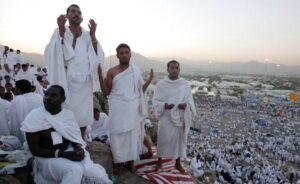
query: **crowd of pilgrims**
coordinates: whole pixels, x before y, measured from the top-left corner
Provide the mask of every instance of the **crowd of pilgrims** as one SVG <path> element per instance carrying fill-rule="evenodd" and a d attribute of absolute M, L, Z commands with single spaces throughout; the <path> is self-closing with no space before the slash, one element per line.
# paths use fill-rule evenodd
<path fill-rule="evenodd" d="M 208 103 L 202 103 L 202 108 L 209 108 L 214 109 L 209 116 L 204 115 L 200 113 L 198 118 L 201 123 L 201 130 L 210 129 L 209 134 L 205 134 L 198 131 L 191 130 L 189 134 L 189 142 L 187 146 L 187 154 L 191 159 L 190 164 L 192 173 L 202 181 L 212 183 L 280 183 L 300 183 L 300 157 L 299 153 L 300 149 L 300 133 L 293 131 L 299 129 L 297 122 L 289 122 L 283 125 L 279 118 L 277 122 L 272 122 L 281 124 L 284 129 L 273 128 L 271 132 L 277 136 L 262 133 L 262 129 L 267 128 L 257 125 L 254 121 L 250 122 L 244 118 L 230 118 L 223 128 L 217 124 L 213 125 L 213 121 L 219 120 L 224 114 L 224 110 L 217 110 L 218 106 L 212 108 Z M 0 97 L 1 107 L 7 107 L 7 111 L 11 103 L 18 94 L 15 84 L 20 80 L 26 80 L 30 82 L 31 86 L 31 93 L 42 96 L 48 84 L 46 68 L 36 67 L 28 63 L 22 54 L 20 50 L 15 51 L 6 45 L 3 52 L 0 52 Z M 88 128 L 90 139 L 98 139 L 109 144 L 108 129 L 107 125 L 108 120 L 106 115 L 95 108 L 94 113 L 95 122 L 100 120 L 104 122 L 102 127 L 98 124 L 94 124 Z M 235 107 L 224 103 L 221 107 L 228 106 L 227 111 L 243 114 Z M 219 138 L 226 140 L 227 144 L 221 146 L 213 144 L 213 140 Z M 18 137 L 18 133 L 11 131 L 12 127 L 6 133 L 2 126 L 0 135 L 14 135 Z M 244 127 L 232 135 L 225 130 L 235 129 L 242 124 Z M 103 126 L 105 130 L 99 131 Z"/>
<path fill-rule="evenodd" d="M 221 107 L 211 107 L 208 103 L 201 105 L 200 111 L 207 110 L 207 112 L 199 114 L 197 118 L 200 125 L 198 129 L 190 131 L 189 138 L 190 140 L 187 146 L 187 155 L 192 159 L 190 162 L 191 169 L 195 176 L 199 178 L 202 182 L 215 183 L 262 183 L 266 184 L 287 183 L 300 183 L 300 131 L 299 133 L 300 122 L 286 117 L 276 118 L 264 113 L 265 117 L 270 120 L 268 124 L 261 126 L 254 121 L 256 115 L 263 112 L 257 112 L 258 114 L 245 113 L 244 111 L 237 110 L 237 108 L 228 104 L 226 110 Z M 282 118 L 288 119 L 288 121 L 281 121 Z"/>
<path fill-rule="evenodd" d="M 0 50 L 0 94 L 1 98 L 11 102 L 16 95 L 15 84 L 16 81 L 24 79 L 29 81 L 32 86 L 32 92 L 34 92 L 43 95 L 43 90 L 47 87 L 48 83 L 47 76 L 47 68 L 36 67 L 33 65 L 28 63 L 24 57 L 20 50 L 15 51 L 7 46 L 5 46 L 3 53 Z"/>

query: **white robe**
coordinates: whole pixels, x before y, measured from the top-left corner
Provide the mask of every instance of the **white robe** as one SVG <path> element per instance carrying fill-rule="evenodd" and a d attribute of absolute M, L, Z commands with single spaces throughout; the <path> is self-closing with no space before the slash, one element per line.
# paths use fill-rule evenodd
<path fill-rule="evenodd" d="M 201 161 L 196 159 L 196 157 L 194 157 L 191 161 L 190 166 L 194 176 L 197 177 L 199 177 L 203 175 L 204 173 L 203 168 L 201 168 L 202 166 Z"/>
<path fill-rule="evenodd" d="M 24 58 L 23 54 L 19 53 L 20 54 L 16 53 L 16 62 L 22 64 L 20 65 L 24 64 Z"/>
<path fill-rule="evenodd" d="M 108 137 L 107 141 L 109 141 L 109 135 L 110 137 L 109 130 L 109 118 L 106 114 L 101 112 L 99 115 L 99 120 L 94 120 L 94 123 L 90 126 L 89 126 L 88 130 L 88 134 L 93 141 L 96 137 L 97 138 L 101 139 L 102 136 L 107 135 Z"/>
<path fill-rule="evenodd" d="M 154 106 L 155 113 L 159 121 L 158 134 L 157 153 L 158 157 L 177 159 L 179 157 L 186 158 L 186 154 L 187 134 L 188 134 L 192 119 L 192 117 L 196 112 L 192 95 L 190 86 L 187 81 L 181 78 L 175 80 L 171 80 L 166 76 L 163 80 L 159 81 L 154 92 L 153 102 Z M 164 107 L 165 103 L 172 104 L 176 105 L 170 110 L 165 110 Z M 187 106 L 185 110 L 180 110 L 177 105 L 182 103 L 187 103 Z"/>
<path fill-rule="evenodd" d="M 11 102 L 11 106 L 9 110 L 9 117 L 11 124 L 11 135 L 17 136 L 19 139 L 22 144 L 25 140 L 24 134 L 20 129 L 21 126 L 23 121 L 28 114 L 34 109 L 43 106 L 43 99 L 41 95 L 34 93 L 27 93 L 25 94 L 16 96 Z"/>
<path fill-rule="evenodd" d="M 16 53 L 12 52 L 8 52 L 7 55 L 6 62 L 9 66 L 9 67 L 12 71 L 14 69 L 14 65 L 17 64 L 16 55 Z"/>
<path fill-rule="evenodd" d="M 141 141 L 140 135 L 141 133 L 140 129 L 141 123 L 147 113 L 146 107 L 143 94 L 142 87 L 144 83 L 140 72 L 138 68 L 130 63 L 130 66 L 124 71 L 115 76 L 112 82 L 112 89 L 108 99 L 109 103 L 109 124 L 110 132 L 111 148 L 113 155 L 114 162 L 117 163 L 124 162 L 132 160 L 138 160 L 139 156 L 139 152 Z"/>
<path fill-rule="evenodd" d="M 4 100 L 0 98 L 0 128 L 1 126 L 0 131 L 0 137 L 4 135 L 10 135 L 9 125 L 8 112 L 8 111 L 10 107 L 11 103 L 6 100 Z"/>
<path fill-rule="evenodd" d="M 35 80 L 36 82 L 36 77 L 34 75 L 29 68 L 27 71 L 20 70 L 18 73 L 15 77 L 15 81 L 21 80 L 23 79 L 28 80 L 32 85 Z"/>
<path fill-rule="evenodd" d="M 73 35 L 68 27 L 66 27 L 66 31 L 63 40 L 60 36 L 57 28 L 45 50 L 45 60 L 47 68 L 50 86 L 56 84 L 61 86 L 65 89 L 66 95 L 66 108 L 72 110 L 80 127 L 84 127 L 93 123 L 93 91 L 98 87 L 100 91 L 97 69 L 99 64 L 103 65 L 104 61 L 104 53 L 101 46 L 98 41 L 97 48 L 97 56 L 94 50 L 89 33 L 82 28 L 82 35 L 77 38 L 75 49 L 72 48 Z"/>
<path fill-rule="evenodd" d="M 83 160 L 79 162 L 73 161 L 63 158 L 51 158 L 35 157 L 34 168 L 33 170 L 35 182 L 38 183 L 60 183 L 64 184 L 77 183 L 77 184 L 82 183 L 93 183 L 98 184 L 103 183 L 108 184 L 113 183 L 109 180 L 104 168 L 100 165 L 93 162 L 90 158 L 89 152 L 85 150 L 86 144 L 82 139 L 80 130 L 75 118 L 73 112 L 67 109 L 63 109 L 62 111 L 55 115 L 50 114 L 43 106 L 32 111 L 26 118 L 23 123 L 21 130 L 25 132 L 36 132 L 52 128 L 58 133 L 58 135 L 72 142 L 81 144 L 85 152 L 85 156 Z M 71 146 L 69 149 L 72 150 Z"/>

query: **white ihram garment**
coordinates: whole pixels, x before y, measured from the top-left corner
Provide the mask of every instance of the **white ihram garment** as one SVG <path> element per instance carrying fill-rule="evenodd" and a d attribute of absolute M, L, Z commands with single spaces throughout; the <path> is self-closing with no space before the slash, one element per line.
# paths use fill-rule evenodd
<path fill-rule="evenodd" d="M 56 84 L 61 86 L 65 89 L 66 95 L 66 108 L 70 109 L 74 114 L 77 121 L 80 127 L 84 127 L 93 123 L 93 91 L 100 90 L 97 69 L 99 64 L 104 65 L 104 53 L 98 41 L 97 46 L 97 54 L 95 53 L 89 33 L 82 28 L 81 27 L 82 33 L 77 39 L 75 49 L 72 48 L 73 36 L 68 26 L 63 39 L 60 37 L 58 29 L 56 29 L 50 41 L 45 50 L 45 60 L 47 68 L 50 85 Z"/>
<path fill-rule="evenodd" d="M 22 95 L 18 95 L 12 100 L 11 105 L 9 112 L 9 117 L 11 124 L 11 135 L 17 136 L 22 144 L 25 140 L 25 137 L 23 132 L 20 129 L 22 125 L 22 123 L 26 116 L 34 109 L 43 106 L 43 99 L 41 95 L 35 93 L 29 92 L 31 93 L 26 93 Z"/>
<path fill-rule="evenodd" d="M 142 78 L 141 74 L 138 68 L 134 65 L 130 64 L 128 68 L 124 71 L 115 76 L 112 82 L 112 89 L 108 100 L 109 102 L 109 120 L 110 132 L 111 148 L 113 154 L 113 158 L 115 163 L 125 162 L 133 160 L 138 160 L 139 156 L 139 150 L 142 142 L 140 136 L 141 132 L 140 128 L 142 120 L 146 117 L 147 112 L 142 89 L 144 82 Z"/>
<path fill-rule="evenodd" d="M 109 180 L 105 170 L 102 166 L 93 162 L 90 158 L 89 152 L 85 150 L 86 144 L 82 139 L 80 129 L 77 123 L 73 113 L 67 109 L 63 109 L 62 111 L 55 115 L 50 114 L 43 106 L 32 111 L 26 118 L 23 123 L 21 130 L 30 133 L 42 131 L 47 129 L 52 128 L 58 133 L 58 135 L 74 143 L 79 143 L 85 151 L 85 157 L 82 161 L 73 161 L 63 158 L 51 158 L 35 157 L 34 162 L 33 169 L 34 179 L 36 183 L 40 183 L 55 184 L 59 183 L 64 184 L 87 184 L 91 183 L 96 184 L 109 184 L 113 183 Z M 67 149 L 73 149 L 71 146 Z"/>
<path fill-rule="evenodd" d="M 186 158 L 186 153 L 187 135 L 189 131 L 192 119 L 192 117 L 196 112 L 192 95 L 191 90 L 189 83 L 185 80 L 181 78 L 174 80 L 170 80 L 167 76 L 163 80 L 159 81 L 154 92 L 153 102 L 156 116 L 157 116 L 159 120 L 158 135 L 157 152 L 157 156 L 163 158 L 169 158 L 176 159 L 180 157 Z M 174 107 L 170 110 L 164 110 L 165 103 L 174 104 Z M 185 110 L 180 110 L 177 105 L 182 103 L 187 103 Z"/>

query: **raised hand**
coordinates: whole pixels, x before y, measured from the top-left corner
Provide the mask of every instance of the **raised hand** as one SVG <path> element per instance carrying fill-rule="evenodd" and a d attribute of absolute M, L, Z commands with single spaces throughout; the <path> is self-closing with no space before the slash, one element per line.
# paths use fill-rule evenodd
<path fill-rule="evenodd" d="M 65 29 L 65 25 L 67 20 L 66 15 L 60 15 L 57 19 L 58 29 L 59 27 L 59 33 L 61 37 L 64 37 Z"/>
<path fill-rule="evenodd" d="M 186 108 L 187 104 L 185 103 L 181 103 L 183 104 L 178 104 L 178 108 L 184 110 Z"/>
<path fill-rule="evenodd" d="M 166 103 L 165 104 L 164 108 L 169 110 L 173 108 L 174 106 L 174 104 L 170 104 Z"/>
<path fill-rule="evenodd" d="M 96 23 L 93 19 L 90 19 L 89 22 L 88 26 L 90 30 L 90 35 L 92 39 L 97 37 L 95 37 L 95 36 L 97 24 Z"/>

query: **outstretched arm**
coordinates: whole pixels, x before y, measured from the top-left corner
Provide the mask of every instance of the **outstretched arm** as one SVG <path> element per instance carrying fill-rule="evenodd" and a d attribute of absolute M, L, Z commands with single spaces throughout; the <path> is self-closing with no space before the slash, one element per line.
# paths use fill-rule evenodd
<path fill-rule="evenodd" d="M 59 33 L 62 38 L 64 38 L 65 30 L 65 24 L 67 20 L 66 15 L 60 15 L 57 19 L 58 29 L 59 27 Z"/>
<path fill-rule="evenodd" d="M 96 29 L 97 25 L 95 21 L 92 19 L 90 19 L 89 22 L 88 26 L 90 30 L 90 35 L 93 47 L 95 51 L 95 52 L 97 56 L 97 40 L 96 36 L 95 32 L 96 34 Z"/>
<path fill-rule="evenodd" d="M 152 70 L 151 68 L 150 73 L 148 80 L 144 83 L 143 87 L 143 91 L 144 93 L 150 84 L 154 76 L 153 68 Z"/>
<path fill-rule="evenodd" d="M 101 65 L 99 65 L 98 68 L 98 73 L 100 84 L 101 89 L 104 95 L 107 96 L 110 94 L 112 87 L 112 73 L 110 69 L 107 73 L 107 75 L 106 79 L 104 79 Z"/>

